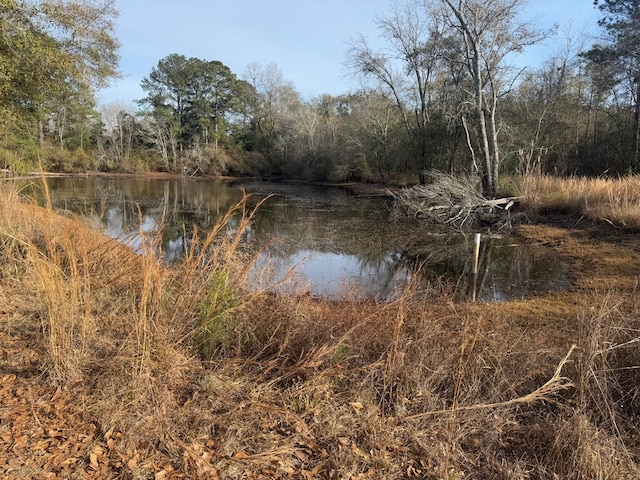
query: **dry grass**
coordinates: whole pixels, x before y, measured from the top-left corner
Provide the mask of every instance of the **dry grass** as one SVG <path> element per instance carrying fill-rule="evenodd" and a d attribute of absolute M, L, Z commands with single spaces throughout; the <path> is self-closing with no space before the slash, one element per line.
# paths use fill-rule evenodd
<path fill-rule="evenodd" d="M 640 411 L 639 377 L 640 305 L 634 292 L 590 293 L 588 308 L 573 298 L 556 311 L 536 299 L 508 305 L 453 305 L 438 293 L 414 295 L 415 284 L 394 303 L 342 302 L 247 292 L 242 281 L 250 259 L 239 261 L 238 245 L 251 216 L 241 201 L 204 239 L 195 234 L 184 263 L 168 269 L 162 265 L 154 236 L 147 238 L 141 257 L 70 219 L 22 202 L 13 190 L 0 191 L 0 303 L 2 352 L 12 352 L 11 345 L 27 341 L 38 356 L 19 362 L 19 353 L 4 353 L 1 368 L 35 398 L 22 426 L 3 413 L 13 430 L 0 430 L 0 441 L 16 440 L 19 427 L 35 436 L 33 422 L 47 422 L 39 398 L 66 405 L 65 416 L 92 433 L 86 447 L 76 447 L 75 462 L 61 456 L 59 463 L 42 463 L 33 477 L 55 464 L 59 476 L 82 478 L 363 478 L 568 479 L 639 478 L 636 414 Z M 45 448 L 25 450 L 23 468 Z M 234 215 L 241 217 L 240 228 L 230 232 L 227 221 Z M 0 468 L 15 476 L 10 463 L 0 460 Z"/>
<path fill-rule="evenodd" d="M 548 176 L 529 176 L 513 180 L 516 190 L 524 196 L 522 203 L 525 209 L 530 212 L 543 214 L 554 213 L 567 213 L 609 223 L 614 226 L 634 230 L 640 230 L 640 176 L 634 176 L 619 178 L 591 178 L 577 177 L 563 178 Z"/>

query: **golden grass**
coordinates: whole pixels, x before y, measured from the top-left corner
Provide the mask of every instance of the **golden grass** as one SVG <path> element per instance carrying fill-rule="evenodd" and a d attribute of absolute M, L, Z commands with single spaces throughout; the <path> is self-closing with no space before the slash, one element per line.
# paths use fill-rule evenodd
<path fill-rule="evenodd" d="M 640 230 L 640 176 L 635 175 L 621 178 L 594 178 L 574 177 L 564 178 L 549 176 L 532 176 L 514 179 L 513 183 L 520 195 L 524 197 L 522 201 L 525 210 L 536 213 L 567 213 L 609 223 L 614 226 L 635 230 Z"/>
<path fill-rule="evenodd" d="M 39 400 L 52 385 L 67 393 L 71 417 L 96 429 L 87 450 L 77 449 L 75 462 L 54 463 L 60 476 L 83 478 L 439 478 L 638 479 L 636 414 L 640 409 L 639 379 L 640 307 L 634 291 L 557 297 L 493 305 L 453 304 L 440 296 L 440 286 L 416 296 L 413 284 L 402 297 L 390 303 L 342 302 L 245 291 L 242 280 L 251 259 L 239 260 L 238 245 L 252 214 L 241 201 L 202 239 L 196 231 L 183 263 L 169 269 L 161 264 L 155 237 L 146 238 L 141 256 L 85 227 L 79 220 L 65 219 L 20 200 L 15 190 L 1 189 L 0 200 L 0 318 L 7 318 L 0 335 L 3 351 L 9 352 L 12 342 L 28 341 L 40 358 L 22 370 L 8 352 L 0 365 Z M 235 214 L 241 218 L 239 230 L 228 231 L 228 221 Z M 42 447 L 24 451 L 32 461 Z"/>

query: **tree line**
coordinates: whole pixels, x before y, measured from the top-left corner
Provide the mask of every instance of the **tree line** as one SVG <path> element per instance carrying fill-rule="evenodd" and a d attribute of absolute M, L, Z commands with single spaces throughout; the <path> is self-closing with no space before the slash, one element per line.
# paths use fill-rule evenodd
<path fill-rule="evenodd" d="M 116 105 L 96 106 L 95 92 L 117 74 L 118 44 L 113 28 L 117 14 L 113 0 L 0 0 L 0 127 L 1 131 L 0 168 L 30 169 L 38 159 L 46 169 L 121 171 L 163 170 L 186 174 L 265 175 L 324 181 L 367 181 L 416 182 L 431 168 L 452 173 L 479 173 L 485 195 L 495 196 L 500 173 L 544 173 L 593 175 L 637 173 L 640 168 L 640 3 L 636 0 L 595 0 L 601 14 L 598 42 L 590 45 L 567 35 L 565 44 L 534 68 L 521 64 L 523 51 L 550 35 L 523 19 L 525 0 L 406 0 L 392 4 L 388 13 L 376 19 L 379 49 L 362 36 L 351 43 L 347 58 L 348 69 L 361 84 L 357 90 L 336 96 L 324 95 L 306 101 L 275 65 L 250 64 L 240 77 L 220 61 L 186 57 L 176 52 L 160 60 L 140 83 L 145 94 L 134 112 Z"/>
<path fill-rule="evenodd" d="M 90 151 L 95 133 L 95 92 L 117 73 L 119 43 L 114 34 L 114 20 L 117 14 L 113 0 L 100 2 L 88 0 L 63 1 L 59 0 L 32 1 L 24 0 L 0 0 L 0 132 L 3 138 L 0 166 L 10 166 L 18 169 L 31 167 L 45 145 L 54 145 L 71 150 Z"/>

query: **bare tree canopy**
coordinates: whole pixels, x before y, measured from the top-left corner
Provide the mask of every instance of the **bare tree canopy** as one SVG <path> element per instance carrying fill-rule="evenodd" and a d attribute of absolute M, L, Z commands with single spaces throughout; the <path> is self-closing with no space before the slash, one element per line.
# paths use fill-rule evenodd
<path fill-rule="evenodd" d="M 382 37 L 390 43 L 386 51 L 374 52 L 362 38 L 353 45 L 350 54 L 350 65 L 353 71 L 377 82 L 378 88 L 386 93 L 399 111 L 406 127 L 415 143 L 419 167 L 423 169 L 431 166 L 424 158 L 433 139 L 428 134 L 427 127 L 431 121 L 432 104 L 438 105 L 437 114 L 450 118 L 456 118 L 465 131 L 473 168 L 481 175 L 483 193 L 490 198 L 496 195 L 498 174 L 501 162 L 499 105 L 502 97 L 509 91 L 519 72 L 510 65 L 511 57 L 541 39 L 541 35 L 529 23 L 519 21 L 519 15 L 526 4 L 525 0 L 410 0 L 403 4 L 395 4 L 389 15 L 377 21 Z M 456 105 L 451 107 L 450 100 L 455 100 Z"/>

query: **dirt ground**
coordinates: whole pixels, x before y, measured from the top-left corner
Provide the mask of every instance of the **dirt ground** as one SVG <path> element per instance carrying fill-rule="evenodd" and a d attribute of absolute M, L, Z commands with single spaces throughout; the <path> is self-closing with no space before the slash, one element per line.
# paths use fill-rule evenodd
<path fill-rule="evenodd" d="M 24 295 L 12 290 L 12 280 L 6 273 L 0 279 L 0 338 L 0 479 L 27 478 L 41 479 L 48 478 L 134 478 L 129 472 L 135 471 L 138 463 L 145 459 L 145 471 L 154 471 L 154 479 L 175 478 L 189 478 L 183 472 L 200 472 L 199 478 L 218 478 L 217 470 L 204 467 L 213 463 L 211 459 L 219 455 L 214 440 L 185 446 L 182 467 L 164 463 L 162 456 L 155 457 L 142 449 L 123 450 L 118 445 L 122 432 L 111 430 L 106 431 L 86 416 L 86 406 L 78 403 L 79 393 L 91 388 L 88 384 L 51 385 L 42 369 L 43 352 L 29 334 L 6 326 L 15 325 L 16 295 Z M 519 325 L 543 326 L 554 335 L 546 340 L 560 351 L 564 350 L 575 340 L 576 332 L 573 320 L 585 310 L 601 308 L 593 301 L 609 292 L 631 293 L 636 290 L 640 276 L 640 236 L 607 226 L 567 217 L 545 218 L 537 223 L 518 227 L 517 234 L 550 247 L 568 264 L 571 286 L 567 291 L 544 293 L 528 299 L 493 304 L 465 304 L 433 307 L 443 309 L 454 308 L 458 311 L 489 318 L 496 315 L 509 316 Z M 291 473 L 291 478 L 320 478 L 310 469 Z M 246 471 L 245 478 L 271 478 L 268 473 Z M 307 457 L 312 455 L 310 446 L 299 446 L 297 455 Z M 241 463 L 247 454 L 239 450 L 229 460 Z M 328 453 L 320 448 L 319 458 Z"/>

